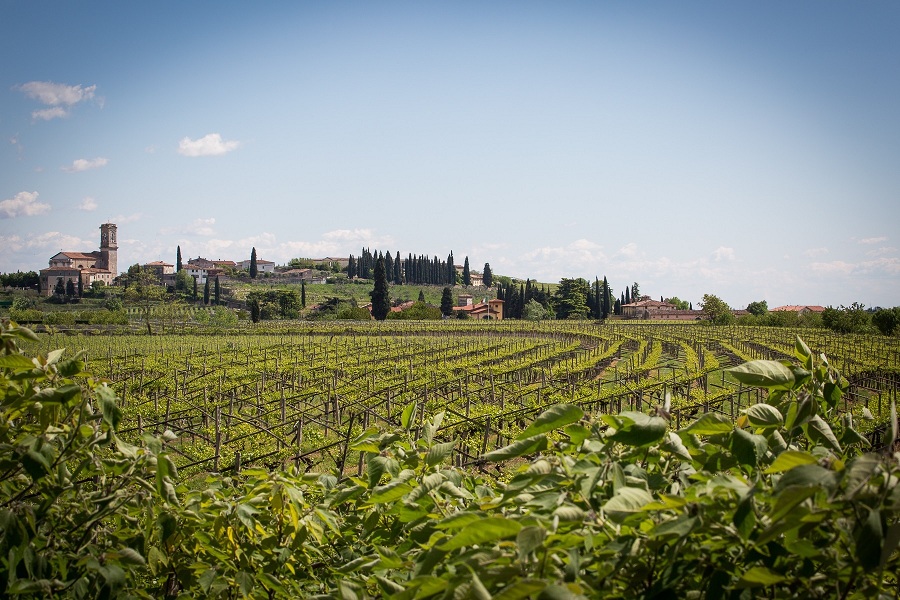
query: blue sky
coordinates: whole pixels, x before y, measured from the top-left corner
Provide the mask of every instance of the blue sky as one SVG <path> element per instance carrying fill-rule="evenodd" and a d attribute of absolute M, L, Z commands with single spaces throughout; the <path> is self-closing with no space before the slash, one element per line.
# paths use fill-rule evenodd
<path fill-rule="evenodd" d="M 737 308 L 747 303 L 900 306 L 900 2 L 884 2 L 320 2 L 0 2 L 0 271 L 37 270 L 58 250 L 94 250 L 102 221 L 118 223 L 121 266 L 161 259 L 173 263 L 177 244 L 185 257 L 243 260 L 255 245 L 260 257 L 283 264 L 293 257 L 358 254 L 363 246 L 393 253 L 467 257 L 476 271 L 487 261 L 495 273 L 550 282 L 566 277 L 606 277 L 617 292 L 636 281 L 651 297 L 674 296 L 697 303 L 710 292 Z"/>

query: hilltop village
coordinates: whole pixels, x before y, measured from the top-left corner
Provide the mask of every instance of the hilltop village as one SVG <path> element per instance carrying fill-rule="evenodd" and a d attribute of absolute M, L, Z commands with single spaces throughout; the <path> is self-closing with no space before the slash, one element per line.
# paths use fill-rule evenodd
<path fill-rule="evenodd" d="M 551 318 L 550 305 L 553 299 L 548 288 L 530 281 L 522 282 L 492 275 L 489 264 L 480 272 L 470 269 L 467 256 L 463 265 L 456 264 L 451 253 L 446 260 L 410 255 L 406 258 L 364 250 L 359 256 L 294 259 L 284 266 L 256 256 L 255 247 L 250 258 L 239 260 L 211 260 L 200 256 L 182 261 L 179 246 L 177 265 L 158 260 L 138 265 L 169 290 L 190 287 L 208 287 L 210 281 L 221 282 L 249 282 L 255 279 L 286 286 L 325 285 L 339 276 L 355 282 L 371 281 L 376 260 L 384 260 L 388 283 L 458 287 L 462 288 L 452 301 L 452 314 L 478 319 L 529 318 L 523 314 L 527 305 L 535 301 L 541 308 L 531 304 L 532 314 L 544 313 Z M 104 222 L 100 227 L 99 249 L 86 251 L 62 251 L 50 257 L 47 267 L 39 271 L 39 286 L 42 295 L 80 297 L 88 290 L 118 285 L 125 274 L 118 271 L 117 224 Z M 695 310 L 692 304 L 674 298 L 657 300 L 639 292 L 637 284 L 627 287 L 616 299 L 605 281 L 601 285 L 598 279 L 593 286 L 584 280 L 563 280 L 554 293 L 572 281 L 587 286 L 586 313 L 573 316 L 589 318 L 601 315 L 624 320 L 691 321 L 709 318 L 709 310 Z M 817 305 L 791 305 L 765 309 L 770 313 L 783 313 L 797 316 L 820 315 L 827 309 Z M 397 299 L 389 310 L 395 314 L 410 309 L 415 301 Z M 727 308 L 732 318 L 755 314 L 752 304 L 747 310 Z M 603 307 L 603 296 L 607 296 L 608 306 Z M 361 307 L 371 311 L 371 302 Z M 561 318 L 574 318 L 564 313 Z"/>

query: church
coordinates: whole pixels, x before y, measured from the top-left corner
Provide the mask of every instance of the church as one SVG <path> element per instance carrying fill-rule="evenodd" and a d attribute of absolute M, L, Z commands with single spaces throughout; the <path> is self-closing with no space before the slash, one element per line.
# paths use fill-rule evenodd
<path fill-rule="evenodd" d="M 106 285 L 112 285 L 114 279 L 117 275 L 117 246 L 116 235 L 117 225 L 110 223 L 100 225 L 100 249 L 85 253 L 62 251 L 50 258 L 48 268 L 40 270 L 40 283 L 43 294 L 48 296 L 52 295 L 57 284 L 67 285 L 70 280 L 77 290 L 80 282 L 82 289 L 88 289 L 96 281 L 101 281 Z"/>

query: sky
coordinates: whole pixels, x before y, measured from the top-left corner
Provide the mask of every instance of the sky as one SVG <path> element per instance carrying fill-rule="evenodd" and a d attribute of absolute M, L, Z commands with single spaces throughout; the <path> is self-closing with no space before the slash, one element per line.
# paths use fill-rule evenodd
<path fill-rule="evenodd" d="M 176 257 L 244 260 L 255 246 L 259 257 L 282 265 L 292 258 L 359 255 L 362 248 L 469 260 L 478 272 L 487 261 L 495 274 L 554 283 L 567 277 L 606 278 L 617 294 L 636 281 L 644 294 L 699 303 L 704 294 L 715 294 L 736 309 L 764 299 L 770 307 L 791 304 L 900 306 L 900 3 L 895 1 L 627 2 L 95 2 L 0 0 L 0 272 L 40 270 L 58 250 L 90 252 L 98 247 L 100 223 L 118 224 L 119 267 Z"/>

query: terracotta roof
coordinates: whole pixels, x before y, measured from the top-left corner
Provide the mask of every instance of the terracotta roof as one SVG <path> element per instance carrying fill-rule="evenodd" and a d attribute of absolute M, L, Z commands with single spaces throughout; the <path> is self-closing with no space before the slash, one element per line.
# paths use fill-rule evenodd
<path fill-rule="evenodd" d="M 69 258 L 74 259 L 97 259 L 99 255 L 92 253 L 70 252 L 62 252 L 62 254 Z"/>
<path fill-rule="evenodd" d="M 799 312 L 803 310 L 807 310 L 813 312 L 822 312 L 826 309 L 824 307 L 816 305 L 787 305 L 783 306 L 777 307 L 770 309 L 770 312 Z"/>
<path fill-rule="evenodd" d="M 143 266 L 174 266 L 174 265 L 160 261 L 155 261 L 147 263 Z"/>

